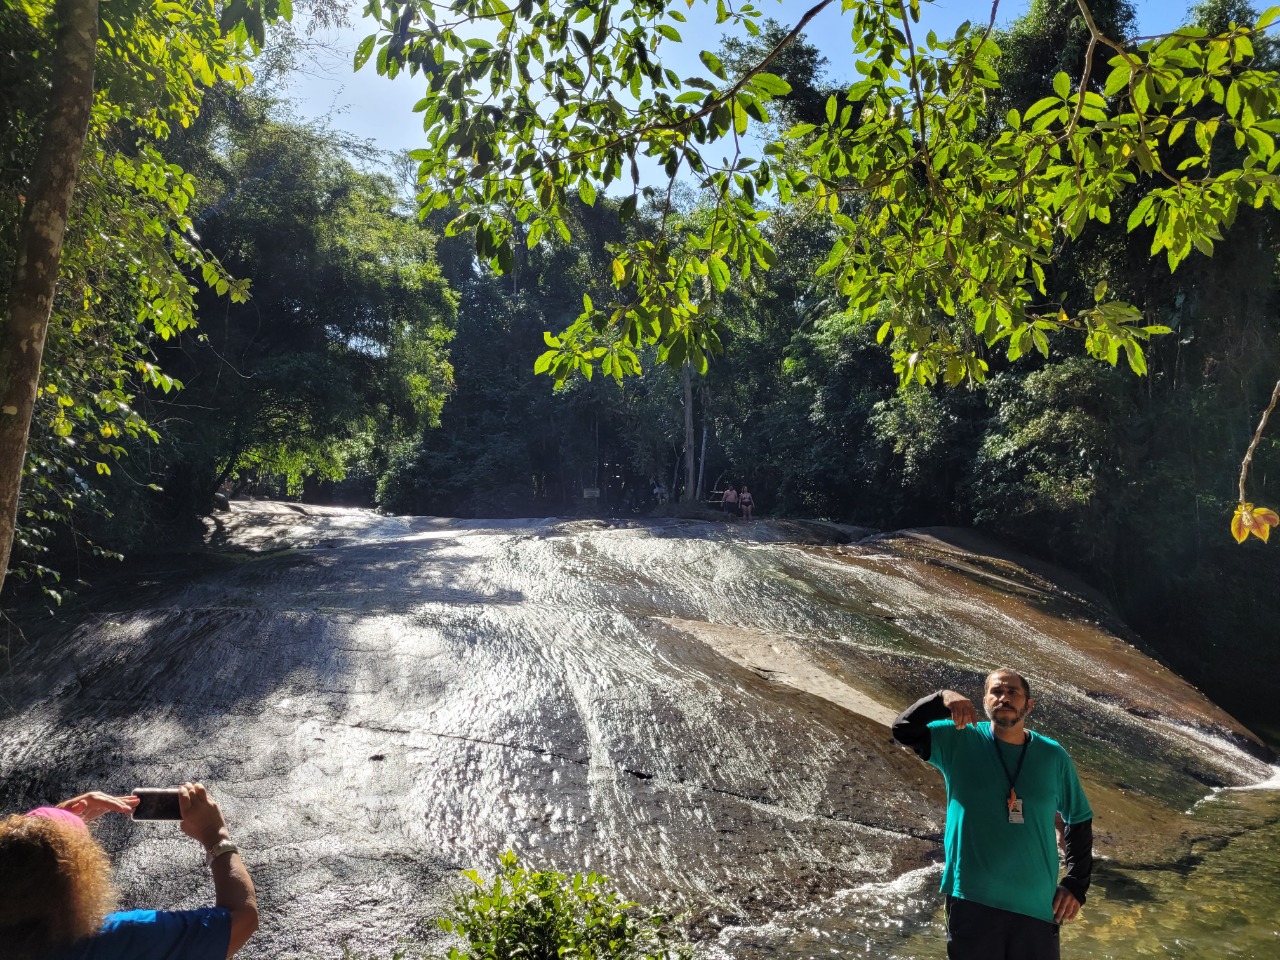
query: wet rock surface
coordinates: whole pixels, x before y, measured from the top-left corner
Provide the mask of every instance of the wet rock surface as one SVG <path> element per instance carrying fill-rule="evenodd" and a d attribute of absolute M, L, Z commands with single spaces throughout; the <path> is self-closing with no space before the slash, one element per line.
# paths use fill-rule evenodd
<path fill-rule="evenodd" d="M 266 503 L 234 503 L 211 522 L 212 556 L 116 582 L 66 627 L 15 645 L 0 728 L 1 806 L 10 811 L 96 787 L 119 792 L 199 778 L 216 793 L 254 874 L 265 924 L 245 955 L 274 957 L 384 948 L 405 934 L 429 936 L 461 868 L 485 868 L 507 847 L 540 865 L 605 872 L 642 903 L 690 909 L 700 930 L 761 919 L 937 863 L 942 826 L 941 783 L 935 772 L 890 742 L 886 721 L 907 703 L 941 685 L 976 693 L 992 665 L 1015 664 L 1035 679 L 1036 726 L 1073 752 L 1095 807 L 1100 848 L 1118 864 L 1176 861 L 1204 832 L 1183 813 L 1214 785 L 1240 785 L 1269 776 L 1264 746 L 1194 689 L 1127 643 L 1102 602 L 1048 572 L 935 530 L 889 535 L 825 524 L 559 521 L 457 521 Z M 212 898 L 197 849 L 171 825 L 105 821 L 100 828 L 127 904 L 190 908 Z"/>

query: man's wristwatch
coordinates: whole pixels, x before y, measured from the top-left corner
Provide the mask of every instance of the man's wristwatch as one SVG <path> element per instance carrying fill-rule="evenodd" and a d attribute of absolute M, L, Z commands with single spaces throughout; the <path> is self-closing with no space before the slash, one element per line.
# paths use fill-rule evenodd
<path fill-rule="evenodd" d="M 224 839 L 206 850 L 206 867 L 211 868 L 215 859 L 226 854 L 234 853 L 238 853 L 239 849 L 237 845 L 229 839 Z"/>

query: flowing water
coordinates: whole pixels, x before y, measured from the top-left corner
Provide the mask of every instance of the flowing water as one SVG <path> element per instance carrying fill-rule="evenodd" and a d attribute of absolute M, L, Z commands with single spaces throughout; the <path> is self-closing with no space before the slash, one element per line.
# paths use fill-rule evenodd
<path fill-rule="evenodd" d="M 1102 602 L 1081 585 L 951 530 L 884 535 L 821 524 L 556 521 L 451 521 L 273 504 L 239 504 L 210 531 L 214 553 L 120 581 L 67 624 L 14 644 L 0 727 L 0 810 L 98 787 L 118 791 L 198 777 L 216 791 L 258 884 L 264 924 L 247 957 L 338 956 L 343 948 L 385 950 L 401 934 L 427 937 L 462 868 L 485 867 L 507 847 L 538 865 L 603 871 L 641 902 L 683 908 L 707 957 L 941 957 L 936 896 L 943 794 L 937 773 L 889 741 L 887 723 L 903 705 L 942 685 L 976 693 L 992 665 L 1013 664 L 1033 678 L 1036 728 L 1062 741 L 1076 760 L 1096 814 L 1097 881 L 1084 918 L 1065 935 L 1075 956 L 1280 957 L 1280 807 L 1268 748 L 1189 685 L 1136 649 Z M 114 821 L 101 826 L 126 904 L 184 907 L 208 901 L 191 849 L 169 826 Z"/>
<path fill-rule="evenodd" d="M 1095 867 L 1094 883 L 1080 921 L 1064 928 L 1063 956 L 1108 960 L 1149 957 L 1195 960 L 1202 958 L 1274 960 L 1280 953 L 1280 779 L 1259 791 L 1220 791 L 1188 814 L 1206 833 L 1183 862 L 1162 867 L 1102 860 Z M 945 957 L 940 895 L 936 891 L 941 868 L 929 868 L 880 884 L 869 884 L 839 894 L 811 907 L 777 917 L 764 924 L 723 929 L 707 952 L 711 956 L 754 960 L 767 957 L 824 958 L 833 955 L 908 960 Z"/>

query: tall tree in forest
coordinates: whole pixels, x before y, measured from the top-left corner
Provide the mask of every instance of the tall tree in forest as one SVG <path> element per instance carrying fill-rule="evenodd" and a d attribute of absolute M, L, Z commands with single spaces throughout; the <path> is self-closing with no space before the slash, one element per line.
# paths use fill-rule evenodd
<path fill-rule="evenodd" d="M 309 478 L 338 480 L 358 456 L 384 465 L 391 446 L 436 423 L 453 379 L 446 346 L 452 335 L 456 299 L 440 272 L 435 253 L 435 236 L 404 209 L 388 179 L 356 170 L 339 137 L 301 124 L 276 121 L 278 102 L 242 92 L 219 94 L 196 125 L 172 144 L 172 152 L 197 179 L 195 222 L 203 244 L 254 290 L 250 302 L 226 305 L 208 292 L 196 297 L 201 314 L 219 316 L 216 324 L 202 324 L 200 337 L 182 336 L 156 349 L 161 366 L 186 384 L 180 395 L 153 395 L 150 407 L 170 443 L 163 487 L 177 519 L 205 513 L 216 489 L 230 477 L 295 494 Z"/>
<path fill-rule="evenodd" d="M 7 572 L 14 537 L 25 456 L 33 410 L 39 393 L 41 365 L 60 274 L 63 247 L 87 139 L 100 140 L 122 124 L 161 137 L 170 124 L 188 124 L 198 108 L 202 90 L 217 81 L 244 82 L 243 55 L 249 46 L 261 47 L 265 22 L 290 15 L 289 0 L 238 0 L 219 11 L 204 0 L 187 0 L 159 7 L 137 0 L 58 0 L 55 6 L 41 0 L 28 0 L 8 14 L 22 16 L 53 42 L 30 53 L 30 82 L 47 82 L 47 96 L 27 104 L 38 116 L 22 116 L 18 126 L 32 135 L 27 149 L 11 275 L 6 277 L 4 326 L 0 333 L 0 587 Z"/>

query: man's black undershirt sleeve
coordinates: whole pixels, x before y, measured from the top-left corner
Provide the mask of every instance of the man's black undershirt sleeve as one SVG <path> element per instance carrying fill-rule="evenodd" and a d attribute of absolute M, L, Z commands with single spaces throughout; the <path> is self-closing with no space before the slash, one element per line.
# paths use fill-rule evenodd
<path fill-rule="evenodd" d="M 1066 874 L 1059 884 L 1066 889 L 1083 905 L 1090 885 L 1093 861 L 1093 848 L 1092 819 L 1078 823 L 1065 825 L 1063 831 Z"/>
<path fill-rule="evenodd" d="M 893 738 L 899 743 L 911 748 L 922 760 L 928 761 L 931 755 L 931 734 L 927 724 L 940 720 L 950 719 L 952 713 L 943 703 L 941 691 L 922 698 L 902 712 L 894 721 L 891 728 Z"/>

